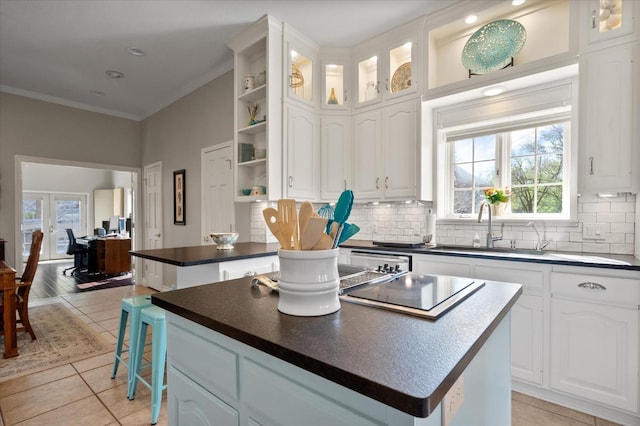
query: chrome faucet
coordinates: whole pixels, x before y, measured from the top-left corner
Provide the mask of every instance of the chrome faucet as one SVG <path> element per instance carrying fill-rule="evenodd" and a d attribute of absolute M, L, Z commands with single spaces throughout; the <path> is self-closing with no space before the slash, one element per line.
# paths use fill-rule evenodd
<path fill-rule="evenodd" d="M 494 241 L 501 240 L 502 238 L 502 234 L 495 236 L 493 235 L 492 226 L 493 226 L 492 221 L 492 214 L 491 205 L 487 201 L 483 201 L 480 206 L 479 210 L 478 219 L 478 223 L 482 223 L 482 219 L 484 207 L 486 206 L 488 211 L 488 228 L 486 236 L 486 248 L 494 248 Z"/>
<path fill-rule="evenodd" d="M 535 248 L 536 251 L 541 251 L 547 246 L 548 242 L 541 241 L 540 235 L 534 223 L 535 222 L 530 222 L 525 226 L 529 227 L 533 227 L 534 230 L 537 236 L 537 240 Z"/>

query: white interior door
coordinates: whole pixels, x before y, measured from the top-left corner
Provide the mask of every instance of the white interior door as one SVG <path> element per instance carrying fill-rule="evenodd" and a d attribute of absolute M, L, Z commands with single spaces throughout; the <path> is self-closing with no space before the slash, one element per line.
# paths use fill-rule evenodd
<path fill-rule="evenodd" d="M 155 249 L 163 247 L 162 232 L 162 164 L 159 162 L 144 167 L 144 200 L 145 224 L 144 249 Z M 157 290 L 162 290 L 163 281 L 162 276 L 162 263 L 148 260 L 143 260 L 142 264 L 143 278 L 144 284 Z"/>
<path fill-rule="evenodd" d="M 232 161 L 233 157 L 232 141 L 202 149 L 201 159 L 202 165 L 201 169 L 202 173 L 202 226 L 203 244 L 209 244 L 214 243 L 209 236 L 210 233 L 233 232 L 235 228 L 234 212 L 233 175 Z"/>

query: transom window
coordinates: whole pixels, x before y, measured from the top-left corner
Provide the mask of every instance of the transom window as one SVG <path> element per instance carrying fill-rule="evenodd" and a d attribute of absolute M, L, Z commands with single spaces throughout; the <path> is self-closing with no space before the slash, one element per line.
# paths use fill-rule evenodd
<path fill-rule="evenodd" d="M 467 129 L 462 133 L 445 136 L 448 153 L 448 177 L 445 189 L 449 196 L 446 210 L 449 216 L 460 217 L 477 214 L 481 203 L 485 201 L 484 191 L 493 187 L 510 192 L 506 217 L 515 219 L 538 218 L 542 219 L 569 218 L 569 188 L 567 176 L 569 149 L 570 120 L 568 116 L 554 116 L 542 121 L 539 116 L 534 120 L 523 120 L 511 126 L 502 124 L 494 132 L 487 128 Z"/>

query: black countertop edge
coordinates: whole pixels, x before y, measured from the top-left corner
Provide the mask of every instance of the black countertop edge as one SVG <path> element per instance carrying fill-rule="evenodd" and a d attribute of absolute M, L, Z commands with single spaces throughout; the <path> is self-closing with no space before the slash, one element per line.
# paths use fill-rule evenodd
<path fill-rule="evenodd" d="M 163 300 L 163 296 L 178 292 L 192 290 L 186 289 L 152 295 L 152 303 L 166 310 L 211 330 L 215 331 L 312 373 L 413 416 L 423 418 L 428 417 L 442 400 L 446 393 L 456 381 L 510 310 L 522 293 L 521 285 L 509 300 L 478 337 L 471 347 L 433 392 L 425 396 L 406 393 L 353 373 L 273 342 L 224 323 L 208 316 L 201 315 L 180 305 L 167 300 Z M 250 278 L 234 279 L 225 283 L 236 283 L 240 286 L 250 286 Z M 368 313 L 390 313 L 386 311 L 373 309 Z M 343 309 L 354 306 L 363 307 L 342 302 Z M 273 293 L 271 297 L 278 297 Z"/>
<path fill-rule="evenodd" d="M 279 244 L 255 243 L 248 242 L 234 244 L 234 249 L 230 250 L 217 250 L 215 245 L 180 247 L 129 251 L 132 256 L 172 265 L 183 267 L 255 258 L 277 255 Z"/>
<path fill-rule="evenodd" d="M 631 255 L 625 255 L 602 253 L 574 252 L 553 251 L 545 252 L 550 254 L 554 253 L 561 254 L 610 258 L 616 260 L 620 260 L 629 263 L 629 265 L 619 264 L 589 262 L 540 256 L 525 257 L 505 256 L 498 253 L 494 254 L 485 252 L 477 253 L 473 251 L 466 252 L 454 251 L 440 251 L 433 247 L 404 248 L 392 247 L 386 247 L 374 245 L 368 240 L 348 240 L 339 247 L 355 250 L 377 251 L 386 252 L 422 254 L 431 255 L 455 257 L 465 257 L 531 263 L 571 266 L 586 267 L 634 271 L 640 271 L 640 260 Z M 460 246 L 460 251 L 464 250 L 464 246 Z"/>

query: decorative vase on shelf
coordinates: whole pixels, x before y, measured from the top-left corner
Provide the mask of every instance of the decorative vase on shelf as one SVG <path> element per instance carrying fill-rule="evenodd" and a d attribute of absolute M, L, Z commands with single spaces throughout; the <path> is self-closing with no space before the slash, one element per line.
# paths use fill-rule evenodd
<path fill-rule="evenodd" d="M 327 104 L 332 105 L 336 105 L 338 104 L 338 100 L 335 93 L 335 88 L 331 88 L 331 92 L 327 102 Z"/>
<path fill-rule="evenodd" d="M 499 202 L 497 203 L 491 204 L 492 211 L 492 215 L 495 216 L 499 216 L 503 215 L 506 209 L 507 203 L 503 202 Z"/>

